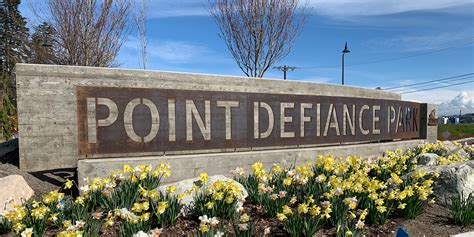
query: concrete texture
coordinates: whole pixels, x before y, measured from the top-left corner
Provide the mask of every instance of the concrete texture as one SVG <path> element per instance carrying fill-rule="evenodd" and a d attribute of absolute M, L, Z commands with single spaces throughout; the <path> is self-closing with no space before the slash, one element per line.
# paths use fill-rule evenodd
<path fill-rule="evenodd" d="M 434 143 L 438 142 L 437 141 L 437 134 L 438 126 L 437 124 L 433 126 L 427 126 L 427 134 L 426 138 L 427 142 Z M 437 105 L 435 104 L 427 104 L 427 113 L 428 119 L 432 110 L 435 110 L 435 117 L 438 118 L 438 114 Z"/>
<path fill-rule="evenodd" d="M 92 86 L 115 87 L 175 89 L 201 90 L 270 93 L 315 95 L 400 100 L 400 95 L 380 90 L 376 90 L 354 87 L 305 82 L 277 80 L 198 74 L 101 68 L 69 66 L 47 65 L 17 64 L 16 68 L 17 82 L 20 161 L 21 169 L 29 171 L 51 170 L 52 169 L 76 167 L 79 159 L 87 158 L 79 155 L 78 150 L 76 86 Z M 189 165 L 203 167 L 214 163 L 197 158 L 193 161 L 181 162 L 181 166 Z M 241 156 L 242 152 L 234 154 L 214 154 L 213 157 L 224 156 Z M 154 160 L 166 160 L 170 157 L 155 157 Z M 258 158 L 250 152 L 249 157 Z M 135 158 L 132 160 L 137 160 L 145 158 Z M 199 155 L 204 157 L 210 155 Z"/>
<path fill-rule="evenodd" d="M 280 162 L 284 160 L 290 163 L 300 164 L 310 160 L 314 160 L 319 155 L 324 155 L 331 154 L 344 157 L 351 155 L 357 155 L 365 158 L 381 156 L 386 150 L 394 150 L 398 148 L 406 149 L 413 148 L 425 140 L 409 140 L 386 143 L 376 143 L 326 147 L 308 148 L 269 150 L 242 152 L 212 154 L 182 155 L 143 157 L 113 158 L 101 159 L 89 159 L 79 160 L 78 167 L 78 179 L 81 183 L 85 177 L 104 177 L 108 175 L 113 171 L 123 168 L 124 163 L 134 166 L 141 164 L 150 164 L 155 166 L 161 162 L 166 163 L 170 163 L 172 172 L 171 177 L 163 181 L 169 183 L 191 178 L 197 177 L 200 172 L 206 172 L 210 175 L 224 175 L 228 177 L 232 177 L 229 171 L 238 167 L 244 167 L 248 173 L 253 162 L 261 161 L 267 169 L 271 168 L 273 163 Z"/>

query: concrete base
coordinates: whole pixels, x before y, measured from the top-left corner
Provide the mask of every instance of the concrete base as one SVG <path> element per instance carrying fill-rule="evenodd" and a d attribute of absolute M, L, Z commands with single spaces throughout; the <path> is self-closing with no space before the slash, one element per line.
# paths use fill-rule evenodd
<path fill-rule="evenodd" d="M 78 160 L 78 177 L 80 185 L 85 177 L 105 177 L 113 171 L 121 169 L 125 163 L 134 166 L 141 164 L 151 164 L 155 166 L 161 162 L 166 163 L 170 162 L 172 173 L 171 177 L 163 181 L 166 183 L 173 182 L 196 177 L 202 172 L 206 172 L 210 175 L 230 175 L 229 171 L 238 167 L 242 167 L 249 171 L 251 166 L 254 162 L 261 161 L 269 169 L 273 163 L 284 161 L 300 164 L 310 160 L 314 160 L 318 155 L 326 155 L 331 154 L 344 157 L 351 155 L 357 155 L 366 158 L 379 156 L 384 152 L 388 150 L 394 150 L 398 148 L 407 149 L 412 148 L 425 141 L 423 140 L 409 140 L 393 142 L 336 146 L 305 148 L 235 152 L 231 153 L 197 154 L 189 155 L 177 155 L 145 157 L 115 158 L 89 159 Z"/>

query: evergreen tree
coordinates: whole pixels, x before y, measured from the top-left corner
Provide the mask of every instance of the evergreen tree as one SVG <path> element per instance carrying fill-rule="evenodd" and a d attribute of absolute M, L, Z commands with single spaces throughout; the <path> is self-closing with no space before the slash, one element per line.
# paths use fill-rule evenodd
<path fill-rule="evenodd" d="M 8 138 L 15 132 L 16 126 L 16 94 L 15 65 L 16 63 L 27 62 L 29 53 L 28 42 L 29 36 L 25 18 L 21 16 L 18 7 L 20 3 L 20 0 L 0 0 L 0 69 L 1 89 L 3 105 L 0 112 L 0 122 L 2 122 L 4 136 Z"/>
<path fill-rule="evenodd" d="M 48 23 L 44 22 L 43 23 L 35 27 L 31 39 L 31 49 L 32 53 L 30 61 L 31 63 L 40 64 L 54 64 L 58 61 L 54 49 L 56 48 L 54 44 L 54 30 Z"/>

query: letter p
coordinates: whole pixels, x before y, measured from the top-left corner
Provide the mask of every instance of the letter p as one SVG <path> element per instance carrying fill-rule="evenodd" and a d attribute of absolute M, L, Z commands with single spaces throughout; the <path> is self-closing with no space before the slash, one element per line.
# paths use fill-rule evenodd
<path fill-rule="evenodd" d="M 101 126 L 103 127 L 112 125 L 117 119 L 118 115 L 118 109 L 116 103 L 111 100 L 107 98 L 87 98 L 87 109 L 88 143 L 97 143 L 97 127 Z M 101 119 L 97 120 L 96 117 L 96 105 L 103 105 L 107 107 L 109 111 L 109 115 L 105 119 Z"/>

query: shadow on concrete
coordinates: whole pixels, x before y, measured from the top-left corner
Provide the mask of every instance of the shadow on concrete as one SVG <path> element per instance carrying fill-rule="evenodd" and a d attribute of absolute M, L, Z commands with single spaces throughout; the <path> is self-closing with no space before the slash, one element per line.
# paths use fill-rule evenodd
<path fill-rule="evenodd" d="M 9 164 L 19 167 L 19 153 L 18 142 L 18 138 L 10 140 L 0 143 L 0 163 Z"/>

